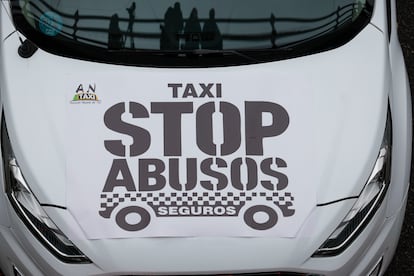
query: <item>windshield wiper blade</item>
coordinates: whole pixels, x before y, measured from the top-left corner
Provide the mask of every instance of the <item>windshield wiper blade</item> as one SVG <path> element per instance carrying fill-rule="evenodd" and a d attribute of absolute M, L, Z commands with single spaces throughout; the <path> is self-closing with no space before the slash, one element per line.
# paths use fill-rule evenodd
<path fill-rule="evenodd" d="M 183 50 L 155 50 L 133 49 L 122 48 L 120 49 L 109 49 L 108 52 L 112 53 L 131 54 L 135 53 L 149 55 L 169 56 L 184 57 L 182 58 L 191 57 L 203 57 L 211 55 L 213 56 L 222 55 L 233 55 L 241 57 L 245 59 L 254 63 L 259 63 L 261 61 L 238 50 L 219 50 L 205 49 Z"/>
<path fill-rule="evenodd" d="M 193 49 L 195 50 L 187 51 L 183 51 L 182 54 L 199 56 L 214 55 L 228 55 L 230 54 L 238 56 L 253 62 L 255 63 L 259 63 L 260 61 L 255 58 L 241 52 L 242 51 L 236 50 L 222 50 L 202 49 Z"/>

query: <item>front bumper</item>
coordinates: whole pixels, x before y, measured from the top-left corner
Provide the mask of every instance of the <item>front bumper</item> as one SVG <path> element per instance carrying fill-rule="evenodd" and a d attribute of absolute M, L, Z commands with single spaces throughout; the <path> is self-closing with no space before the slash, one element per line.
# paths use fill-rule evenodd
<path fill-rule="evenodd" d="M 0 226 L 0 265 L 5 275 L 13 275 L 13 266 L 26 275 L 97 275 L 102 274 L 109 275 L 132 274 L 138 275 L 153 274 L 163 275 L 180 274 L 210 274 L 289 271 L 325 275 L 368 275 L 372 268 L 383 258 L 382 275 L 390 262 L 395 251 L 402 225 L 407 197 L 407 192 L 400 207 L 393 217 L 386 218 L 387 197 L 374 217 L 366 228 L 346 251 L 335 257 L 311 258 L 312 253 L 324 237 L 315 237 L 312 233 L 320 232 L 329 235 L 330 228 L 326 224 L 330 217 L 337 216 L 353 204 L 353 199 L 330 206 L 317 208 L 295 239 L 198 238 L 176 239 L 178 238 L 140 239 L 133 240 L 125 239 L 99 241 L 84 240 L 77 243 L 80 248 L 93 262 L 92 264 L 66 264 L 59 261 L 38 242 L 15 214 L 11 212 L 12 228 Z M 46 209 L 53 219 L 71 217 L 66 210 Z M 68 227 L 75 228 L 73 221 L 66 220 L 61 230 L 71 232 Z"/>

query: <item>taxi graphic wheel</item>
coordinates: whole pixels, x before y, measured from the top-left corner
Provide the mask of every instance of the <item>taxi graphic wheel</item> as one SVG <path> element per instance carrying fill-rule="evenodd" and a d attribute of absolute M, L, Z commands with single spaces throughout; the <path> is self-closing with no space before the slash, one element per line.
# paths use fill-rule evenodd
<path fill-rule="evenodd" d="M 246 224 L 252 228 L 256 230 L 267 230 L 273 227 L 277 224 L 278 218 L 276 211 L 270 207 L 269 207 L 265 205 L 257 205 L 249 208 L 248 208 L 244 214 L 244 219 Z M 264 213 L 269 217 L 264 221 L 256 221 L 257 217 L 255 217 L 255 215 L 260 213 Z"/>
<path fill-rule="evenodd" d="M 139 231 L 145 228 L 149 225 L 151 219 L 150 216 L 149 212 L 145 209 L 141 207 L 137 206 L 131 206 L 121 209 L 116 215 L 116 222 L 118 226 L 127 231 Z M 127 216 L 133 214 L 137 214 L 140 218 L 140 220 L 136 223 L 132 223 L 128 222 L 127 217 Z"/>

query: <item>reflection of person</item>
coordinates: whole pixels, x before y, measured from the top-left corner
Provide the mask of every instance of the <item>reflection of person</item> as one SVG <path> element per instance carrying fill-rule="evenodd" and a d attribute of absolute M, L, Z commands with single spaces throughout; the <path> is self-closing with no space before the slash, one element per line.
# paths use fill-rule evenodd
<path fill-rule="evenodd" d="M 74 13 L 74 18 L 73 33 L 73 37 L 76 42 L 77 38 L 78 25 L 79 19 L 79 10 L 76 10 L 75 15 Z"/>
<path fill-rule="evenodd" d="M 163 50 L 179 50 L 179 38 L 183 28 L 183 18 L 180 5 L 177 1 L 174 5 L 174 8 L 170 7 L 167 10 L 164 16 L 164 25 L 160 26 L 161 30 L 161 34 L 160 49 Z"/>
<path fill-rule="evenodd" d="M 123 36 L 119 26 L 119 19 L 118 14 L 113 14 L 110 20 L 110 22 L 108 34 L 108 48 L 111 49 L 119 49 L 123 48 L 124 44 Z"/>
<path fill-rule="evenodd" d="M 29 23 L 31 26 L 35 26 L 36 25 L 35 23 L 33 14 L 31 12 L 29 1 L 30 0 L 24 0 L 24 3 L 21 9 L 25 18 Z"/>
<path fill-rule="evenodd" d="M 277 35 L 277 31 L 275 27 L 276 18 L 272 12 L 271 15 L 270 22 L 272 30 L 271 37 L 272 48 L 275 48 L 276 46 L 276 40 L 278 33 Z"/>
<path fill-rule="evenodd" d="M 135 2 L 133 2 L 130 7 L 126 9 L 128 11 L 129 17 L 129 21 L 127 30 L 127 34 L 130 38 L 131 42 L 131 48 L 133 49 L 135 48 L 134 41 L 133 32 L 133 28 L 135 17 L 135 12 L 136 6 Z"/>
<path fill-rule="evenodd" d="M 202 38 L 201 44 L 203 49 L 206 49 L 219 50 L 223 49 L 223 41 L 222 36 L 216 22 L 215 15 L 215 10 L 211 9 L 209 13 L 209 18 L 205 23 L 203 27 Z"/>
<path fill-rule="evenodd" d="M 189 19 L 187 21 L 184 29 L 185 43 L 183 46 L 183 49 L 188 50 L 199 49 L 200 47 L 201 33 L 201 28 L 198 16 L 197 9 L 193 8 L 190 15 Z"/>

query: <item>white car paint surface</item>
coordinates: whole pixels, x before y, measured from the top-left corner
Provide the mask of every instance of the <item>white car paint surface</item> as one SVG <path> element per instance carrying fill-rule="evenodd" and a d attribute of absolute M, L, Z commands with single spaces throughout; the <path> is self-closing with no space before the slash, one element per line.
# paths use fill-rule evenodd
<path fill-rule="evenodd" d="M 386 0 L 376 0 L 370 21 L 358 34 L 345 44 L 305 55 L 257 64 L 187 68 L 136 66 L 98 62 L 53 54 L 40 47 L 29 59 L 19 56 L 18 49 L 26 38 L 12 23 L 9 1 L 2 1 L 0 13 L 0 82 L 2 117 L 6 125 L 10 147 L 24 179 L 44 213 L 86 258 L 81 261 L 64 257 L 63 261 L 39 235 L 12 198 L 7 178 L 8 173 L 7 148 L 3 137 L 1 173 L 5 175 L 0 196 L 0 267 L 7 276 L 19 271 L 23 275 L 172 275 L 262 273 L 292 272 L 296 275 L 382 275 L 392 258 L 397 244 L 405 209 L 411 162 L 411 100 L 404 62 L 397 36 L 394 1 L 390 1 L 390 30 L 388 25 Z M 343 243 L 344 249 L 330 255 L 320 251 L 334 232 L 365 197 L 376 196 L 364 193 L 375 179 L 373 171 L 382 164 L 381 153 L 384 148 L 391 157 L 391 165 L 385 189 L 361 223 Z"/>

